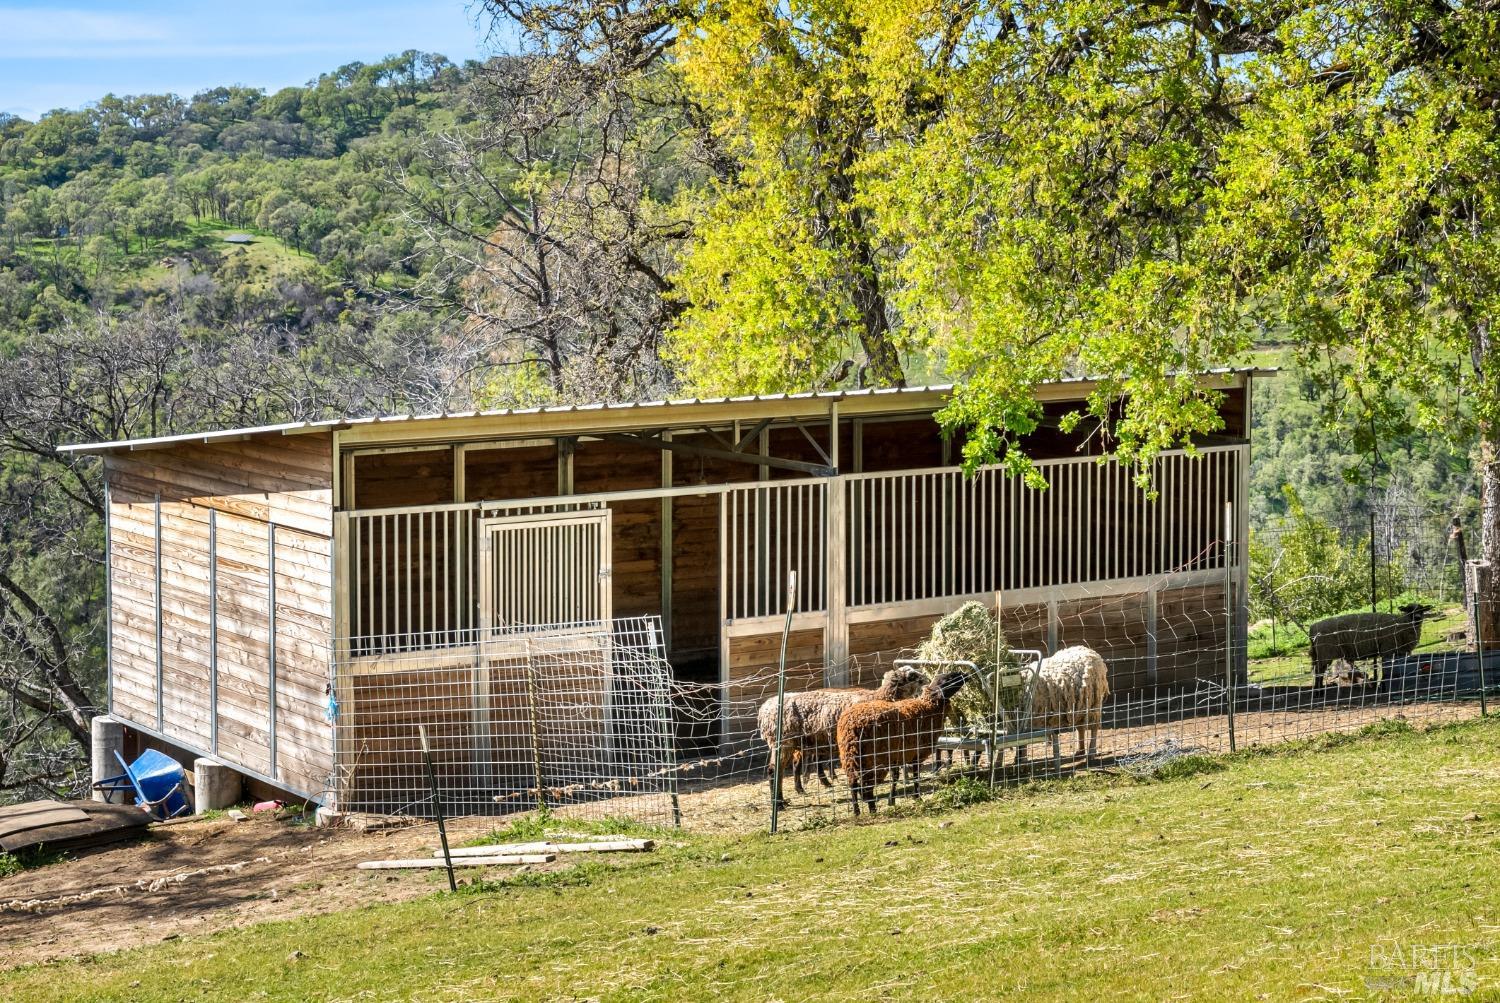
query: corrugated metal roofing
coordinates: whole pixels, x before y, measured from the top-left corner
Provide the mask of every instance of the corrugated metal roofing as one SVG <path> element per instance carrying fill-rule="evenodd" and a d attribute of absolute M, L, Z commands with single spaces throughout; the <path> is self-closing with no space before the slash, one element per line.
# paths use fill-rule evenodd
<path fill-rule="evenodd" d="M 361 426 L 454 419 L 495 418 L 550 414 L 639 411 L 715 405 L 735 405 L 804 400 L 826 400 L 830 402 L 847 399 L 940 394 L 952 392 L 953 383 L 922 386 L 767 394 L 702 398 L 689 398 L 544 406 L 326 419 L 134 439 L 58 446 L 60 452 L 84 453 L 159 447 L 180 443 L 205 443 L 234 440 L 258 434 L 307 432 L 353 428 Z M 1222 367 L 1203 371 L 1200 375 L 1272 374 L 1277 370 L 1254 367 Z M 1093 377 L 1068 377 L 1050 382 L 1046 385 L 1064 385 L 1096 382 Z"/>

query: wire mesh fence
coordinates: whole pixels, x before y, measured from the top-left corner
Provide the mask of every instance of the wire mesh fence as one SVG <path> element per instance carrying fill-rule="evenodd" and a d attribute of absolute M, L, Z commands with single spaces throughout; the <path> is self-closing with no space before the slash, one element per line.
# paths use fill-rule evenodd
<path fill-rule="evenodd" d="M 729 664 L 716 683 L 675 680 L 663 652 L 659 621 L 653 617 L 442 637 L 398 652 L 345 658 L 338 663 L 337 788 L 345 810 L 426 815 L 429 792 L 415 734 L 420 723 L 429 731 L 443 803 L 455 814 L 499 815 L 544 808 L 561 816 L 740 831 L 769 826 L 777 789 L 781 828 L 809 826 L 957 784 L 1007 784 L 1095 769 L 1150 774 L 1185 756 L 1229 752 L 1397 721 L 1419 727 L 1478 715 L 1482 690 L 1500 675 L 1500 663 L 1481 666 L 1466 638 L 1464 606 L 1437 593 L 1397 608 L 1310 619 L 1296 637 L 1251 619 L 1237 569 L 1189 565 L 1122 592 L 1117 583 L 1073 588 L 1063 599 L 997 596 L 988 608 L 1002 638 L 996 651 L 946 659 L 918 658 L 918 644 L 939 617 L 901 621 L 902 641 L 837 662 L 802 659 L 780 671 L 773 637 L 761 638 L 747 650 L 768 652 L 758 665 Z"/>
<path fill-rule="evenodd" d="M 544 807 L 573 817 L 598 818 L 611 814 L 612 801 L 629 798 L 629 816 L 645 822 L 672 823 L 676 756 L 672 727 L 671 676 L 661 652 L 659 620 L 650 617 L 542 627 L 504 634 L 492 632 L 445 633 L 438 643 L 385 655 L 342 658 L 335 667 L 339 711 L 335 742 L 335 772 L 339 806 L 350 812 L 423 815 L 431 812 L 429 783 L 420 752 L 418 725 L 426 726 L 443 806 L 453 814 L 494 815 Z"/>
<path fill-rule="evenodd" d="M 1329 668 L 1315 685 L 1311 649 L 1260 658 L 1247 657 L 1243 628 L 1218 600 L 1180 608 L 1167 617 L 1165 592 L 1127 595 L 1112 593 L 1072 602 L 1047 625 L 1036 624 L 1032 637 L 1049 630 L 1055 637 L 1051 657 L 1010 647 L 1013 692 L 989 702 L 996 714 L 965 719 L 953 712 L 968 690 L 935 707 L 931 693 L 906 694 L 900 703 L 883 702 L 873 690 L 903 683 L 893 674 L 907 666 L 921 670 L 920 687 L 954 669 L 965 671 L 967 686 L 987 691 L 995 677 L 955 664 L 910 661 L 912 650 L 862 656 L 839 668 L 817 663 L 787 667 L 792 691 L 783 701 L 781 828 L 814 826 L 867 809 L 872 791 L 880 804 L 900 802 L 959 783 L 1011 784 L 1093 770 L 1152 773 L 1185 756 L 1220 754 L 1382 725 L 1424 727 L 1478 716 L 1482 688 L 1500 678 L 1500 657 L 1492 653 L 1482 670 L 1474 653 L 1452 643 L 1442 624 L 1456 608 L 1423 609 L 1419 637 L 1393 636 L 1385 619 L 1348 623 L 1328 639 Z M 685 759 L 679 766 L 685 826 L 742 829 L 768 825 L 775 782 L 775 696 L 778 671 L 769 666 L 717 693 L 717 701 L 677 701 L 677 713 L 695 728 L 739 736 L 716 755 Z M 1080 648 L 1098 656 L 1109 681 L 1108 691 L 1092 688 L 1077 668 Z M 863 680 L 864 692 L 805 684 L 828 676 Z M 749 735 L 725 723 L 752 720 L 760 726 Z"/>

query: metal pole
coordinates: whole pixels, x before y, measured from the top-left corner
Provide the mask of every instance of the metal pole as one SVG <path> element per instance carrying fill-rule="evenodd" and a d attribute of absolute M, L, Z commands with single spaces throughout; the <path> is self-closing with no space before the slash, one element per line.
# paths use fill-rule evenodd
<path fill-rule="evenodd" d="M 451 891 L 457 892 L 457 887 L 437 780 L 430 751 L 425 725 L 418 723 L 419 737 L 439 832 L 441 845 Z"/>
<path fill-rule="evenodd" d="M 546 793 L 544 788 L 540 746 L 538 702 L 537 695 L 537 675 L 531 640 L 527 637 L 525 644 L 527 675 L 527 695 L 532 744 L 532 761 L 537 807 L 540 811 L 547 809 Z"/>
<path fill-rule="evenodd" d="M 1003 632 L 1002 613 L 1003 609 L 1002 592 L 996 591 L 996 629 L 995 662 L 993 668 L 992 702 L 991 715 L 992 719 L 989 772 L 989 783 L 992 788 L 996 780 L 997 761 L 1000 754 L 998 743 L 999 720 L 1001 712 L 1000 697 L 1000 686 L 1002 670 L 1002 650 L 1001 639 Z"/>
<path fill-rule="evenodd" d="M 1233 579 L 1234 507 L 1233 502 L 1225 502 L 1225 543 L 1224 548 L 1226 631 L 1225 664 L 1225 680 L 1227 707 L 1227 723 L 1230 753 L 1236 752 L 1235 686 L 1234 673 L 1235 617 L 1232 584 Z"/>
<path fill-rule="evenodd" d="M 1481 717 L 1487 717 L 1487 685 L 1484 659 L 1485 653 L 1482 632 L 1482 624 L 1479 591 L 1476 587 L 1474 599 L 1474 616 L 1476 651 L 1478 662 L 1480 693 Z"/>
<path fill-rule="evenodd" d="M 783 786 L 781 745 L 784 714 L 785 678 L 788 645 L 796 594 L 796 571 L 792 570 L 788 575 L 785 617 L 780 648 L 777 693 L 777 712 L 773 758 L 773 785 L 770 832 L 777 833 L 779 825 L 780 794 Z"/>
<path fill-rule="evenodd" d="M 1377 601 L 1376 541 L 1375 534 L 1375 513 L 1372 505 L 1369 514 L 1369 553 L 1370 575 L 1370 602 L 1372 612 L 1378 612 Z"/>
<path fill-rule="evenodd" d="M 678 782 L 678 767 L 674 716 L 671 700 L 670 686 L 667 677 L 668 664 L 664 656 L 655 679 L 662 685 L 658 700 L 664 714 L 663 731 L 665 758 L 669 761 L 668 780 L 671 809 L 674 828 L 681 829 L 681 815 Z M 655 623 L 648 621 L 648 642 L 654 659 L 659 649 L 658 633 Z"/>

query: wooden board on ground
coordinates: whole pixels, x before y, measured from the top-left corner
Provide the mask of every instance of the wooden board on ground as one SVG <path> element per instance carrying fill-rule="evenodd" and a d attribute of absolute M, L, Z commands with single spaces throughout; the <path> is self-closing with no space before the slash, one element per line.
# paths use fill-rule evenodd
<path fill-rule="evenodd" d="M 138 834 L 153 820 L 137 806 L 87 801 L 36 801 L 0 809 L 0 850 L 11 852 L 38 847 L 60 850 L 81 848 L 112 842 Z"/>
<path fill-rule="evenodd" d="M 479 867 L 495 865 L 513 865 L 549 863 L 555 861 L 556 855 L 549 853 L 530 853 L 524 854 L 454 857 L 452 864 L 456 867 Z M 420 858 L 366 861 L 358 863 L 357 868 L 364 870 L 397 869 L 428 869 L 448 866 L 440 855 L 438 859 Z"/>
<path fill-rule="evenodd" d="M 650 839 L 623 839 L 619 840 L 601 840 L 573 843 L 542 841 L 522 843 L 485 845 L 452 848 L 450 855 L 455 858 L 541 853 L 632 852 L 648 852 L 654 848 L 654 841 Z M 438 859 L 442 859 L 443 853 L 439 850 L 432 855 Z"/>

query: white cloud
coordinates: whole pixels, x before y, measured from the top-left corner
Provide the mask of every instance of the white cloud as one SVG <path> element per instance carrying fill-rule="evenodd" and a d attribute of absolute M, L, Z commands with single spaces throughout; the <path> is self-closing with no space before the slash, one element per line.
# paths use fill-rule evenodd
<path fill-rule="evenodd" d="M 0 48 L 15 50 L 20 54 L 33 47 L 63 46 L 67 47 L 105 43 L 116 45 L 123 42 L 159 42 L 171 36 L 167 26 L 159 20 L 135 15 L 120 15 L 73 9 L 49 9 L 0 7 Z"/>

